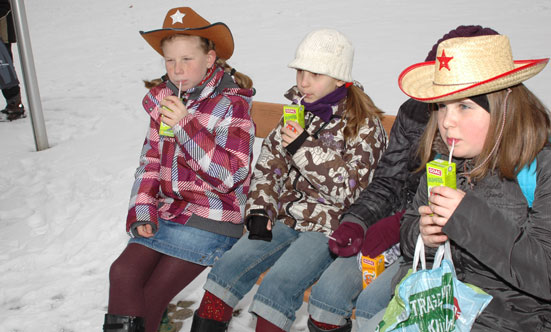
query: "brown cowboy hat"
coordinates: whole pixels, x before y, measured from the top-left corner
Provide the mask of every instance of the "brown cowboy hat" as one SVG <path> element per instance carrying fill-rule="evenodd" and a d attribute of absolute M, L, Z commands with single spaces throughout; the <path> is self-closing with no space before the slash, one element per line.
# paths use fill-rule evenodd
<path fill-rule="evenodd" d="M 430 103 L 460 99 L 496 91 L 516 85 L 538 74 L 549 62 L 549 58 L 530 60 L 513 60 L 509 39 L 503 35 L 488 35 L 484 36 L 451 38 L 440 43 L 438 47 L 436 61 L 420 63 L 408 67 L 400 74 L 398 82 L 401 90 L 411 98 Z"/>
<path fill-rule="evenodd" d="M 161 45 L 161 41 L 166 37 L 173 34 L 182 34 L 199 36 L 210 40 L 214 43 L 217 56 L 223 59 L 228 59 L 232 56 L 234 48 L 233 36 L 228 26 L 221 22 L 217 22 L 212 24 L 203 18 L 192 9 L 188 7 L 181 7 L 171 9 L 167 12 L 162 29 L 158 29 L 145 32 L 140 30 L 141 35 L 159 54 L 163 55 Z"/>

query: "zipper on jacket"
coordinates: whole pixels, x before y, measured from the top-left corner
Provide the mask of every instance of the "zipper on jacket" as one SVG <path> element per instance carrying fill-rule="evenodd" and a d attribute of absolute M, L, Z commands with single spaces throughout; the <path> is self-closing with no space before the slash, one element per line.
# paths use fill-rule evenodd
<path fill-rule="evenodd" d="M 290 211 L 290 209 L 295 202 L 300 201 L 303 197 L 304 196 L 302 192 L 298 191 L 297 186 L 298 181 L 300 177 L 300 173 L 296 167 L 292 166 L 288 173 L 288 175 L 294 170 L 297 174 L 297 176 L 293 182 L 293 189 L 301 195 L 296 199 L 289 202 L 285 208 L 285 210 L 287 213 L 287 215 L 291 217 L 294 221 L 293 228 L 295 228 L 298 221 L 297 220 Z"/>
<path fill-rule="evenodd" d="M 296 166 L 291 166 L 291 167 L 287 174 L 289 176 L 293 170 L 298 174 L 292 184 L 294 190 L 301 195 L 297 199 L 290 201 L 285 208 L 286 214 L 294 220 L 293 228 L 295 228 L 298 221 L 293 215 L 290 211 L 290 209 L 294 203 L 301 200 L 305 196 L 302 192 L 297 189 L 297 185 L 298 181 L 301 176 L 301 174 Z M 332 116 L 329 122 L 325 122 L 322 126 L 311 135 L 316 139 L 319 139 L 319 133 L 328 126 L 333 118 L 340 118 L 340 116 L 331 115 Z M 316 116 L 312 116 L 309 120 L 305 126 L 305 130 L 307 130 L 313 121 Z M 312 185 L 307 179 L 306 181 Z"/>

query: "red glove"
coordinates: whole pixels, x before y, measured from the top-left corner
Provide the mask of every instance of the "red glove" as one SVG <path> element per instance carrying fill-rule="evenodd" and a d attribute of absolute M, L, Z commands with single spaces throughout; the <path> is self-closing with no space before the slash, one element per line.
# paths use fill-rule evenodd
<path fill-rule="evenodd" d="M 362 227 L 358 224 L 351 222 L 342 222 L 337 229 L 333 232 L 331 236 L 333 239 L 329 239 L 329 247 L 332 252 L 337 255 L 344 257 L 348 257 L 357 254 L 360 250 L 364 236 L 364 231 Z"/>
<path fill-rule="evenodd" d="M 400 238 L 400 220 L 405 212 L 405 210 L 385 218 L 381 219 L 369 227 L 366 233 L 362 248 L 361 250 L 362 254 L 370 257 L 375 258 L 393 245 L 399 242 Z"/>

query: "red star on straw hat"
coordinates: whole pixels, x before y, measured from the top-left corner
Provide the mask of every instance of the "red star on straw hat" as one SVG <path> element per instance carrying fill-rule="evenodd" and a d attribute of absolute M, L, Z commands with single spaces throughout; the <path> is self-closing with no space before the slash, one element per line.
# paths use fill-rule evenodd
<path fill-rule="evenodd" d="M 446 57 L 445 51 L 443 48 L 442 53 L 443 54 L 439 57 L 437 57 L 437 58 L 440 64 L 439 69 L 440 70 L 443 68 L 450 70 L 449 63 L 449 61 L 453 59 L 453 57 Z"/>

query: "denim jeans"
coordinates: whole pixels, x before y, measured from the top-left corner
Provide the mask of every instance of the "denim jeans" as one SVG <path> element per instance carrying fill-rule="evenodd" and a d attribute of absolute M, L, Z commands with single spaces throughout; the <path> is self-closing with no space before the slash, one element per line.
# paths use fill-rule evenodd
<path fill-rule="evenodd" d="M 399 267 L 399 260 L 391 265 L 367 287 L 362 290 L 362 275 L 358 265 L 358 261 L 356 256 L 346 258 L 340 257 L 323 273 L 318 282 L 314 285 L 309 299 L 308 310 L 314 320 L 333 325 L 344 325 L 352 313 L 353 308 L 356 307 L 356 320 L 361 331 L 373 331 L 380 320 L 374 321 L 373 316 L 386 308 L 393 293 L 391 286 L 392 279 Z"/>
<path fill-rule="evenodd" d="M 357 256 L 355 255 L 350 257 L 338 257 L 322 275 L 318 281 L 313 287 L 309 298 L 308 311 L 314 320 L 325 323 L 335 325 L 345 325 L 348 318 L 350 318 L 355 305 L 356 299 L 362 290 L 362 274 L 359 268 Z"/>
<path fill-rule="evenodd" d="M 271 242 L 259 240 L 249 240 L 247 233 L 228 251 L 215 263 L 207 278 L 204 289 L 221 299 L 231 307 L 235 307 L 239 301 L 251 290 L 261 273 L 269 269 L 252 301 L 249 311 L 262 317 L 285 331 L 289 331 L 296 317 L 295 313 L 302 305 L 304 291 L 314 283 L 328 266 L 333 262 L 335 257 L 331 253 L 328 247 L 328 239 L 324 234 L 317 232 L 298 232 L 277 221 L 272 230 L 273 237 Z"/>
<path fill-rule="evenodd" d="M 362 291 L 357 300 L 356 305 L 356 310 L 355 314 L 359 332 L 370 331 L 374 331 L 379 322 L 382 318 L 382 314 L 388 305 L 394 292 L 392 288 L 392 279 L 398 271 L 400 266 L 400 262 L 404 260 L 401 256 L 400 258 L 388 267 L 385 270 L 382 274 L 372 281 L 372 283 Z"/>

